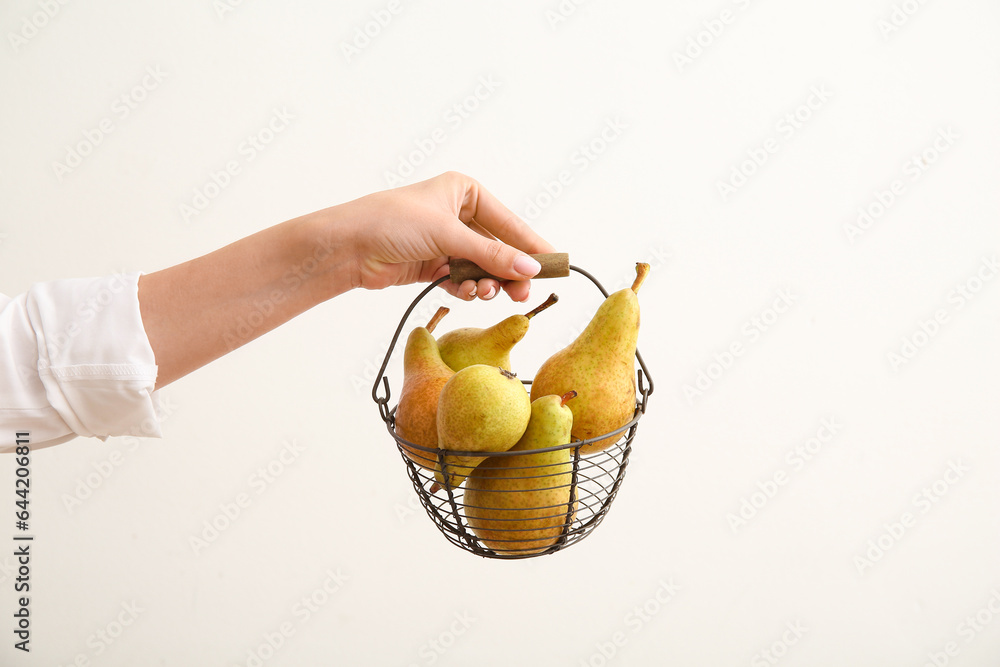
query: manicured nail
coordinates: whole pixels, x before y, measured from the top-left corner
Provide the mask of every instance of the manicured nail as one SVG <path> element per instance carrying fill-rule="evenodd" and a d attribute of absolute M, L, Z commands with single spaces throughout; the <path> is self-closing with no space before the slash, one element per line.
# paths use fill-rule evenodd
<path fill-rule="evenodd" d="M 473 286 L 469 294 L 470 299 L 475 297 L 477 293 L 477 286 Z"/>
<path fill-rule="evenodd" d="M 539 262 L 527 255 L 523 255 L 516 258 L 513 264 L 514 270 L 523 275 L 530 277 L 534 276 L 541 270 L 541 266 Z"/>
<path fill-rule="evenodd" d="M 496 290 L 493 286 L 490 286 L 486 292 L 481 296 L 485 300 L 489 300 L 495 296 Z"/>

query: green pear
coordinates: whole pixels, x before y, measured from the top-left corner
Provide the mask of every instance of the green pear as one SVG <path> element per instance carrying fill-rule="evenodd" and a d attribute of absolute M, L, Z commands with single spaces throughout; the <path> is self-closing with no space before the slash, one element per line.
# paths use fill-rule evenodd
<path fill-rule="evenodd" d="M 501 554 L 532 554 L 542 552 L 554 545 L 575 517 L 576 503 L 572 493 L 572 447 L 565 447 L 557 450 L 512 456 L 492 456 L 482 461 L 467 479 L 463 500 L 468 523 L 486 546 Z M 539 397 L 532 402 L 530 420 L 524 434 L 510 451 L 529 451 L 570 444 L 573 415 L 566 403 L 577 395 L 571 391 L 561 397 L 554 395 Z"/>
<path fill-rule="evenodd" d="M 515 445 L 527 427 L 531 412 L 530 399 L 524 386 L 513 373 L 499 367 L 477 364 L 456 372 L 443 387 L 439 399 L 437 420 L 438 448 L 445 450 L 472 452 L 493 452 L 506 451 Z M 435 472 L 436 484 L 432 486 L 432 493 L 443 485 L 457 487 L 484 457 L 471 455 L 439 454 Z"/>
<path fill-rule="evenodd" d="M 405 346 L 403 364 L 404 378 L 395 418 L 396 434 L 408 442 L 427 448 L 437 448 L 437 416 L 439 396 L 444 386 L 454 373 L 442 360 L 432 333 L 438 322 L 450 311 L 441 306 L 425 327 L 417 327 L 410 333 Z M 401 443 L 407 458 L 432 471 L 436 463 L 436 454 L 420 450 Z"/>
<path fill-rule="evenodd" d="M 650 270 L 647 263 L 636 263 L 637 276 L 632 286 L 615 292 L 606 298 L 585 329 L 574 341 L 545 361 L 534 378 L 531 389 L 531 399 L 551 394 L 560 395 L 574 388 L 581 397 L 570 404 L 573 415 L 573 437 L 582 440 L 593 438 L 615 430 L 627 424 L 633 417 L 636 401 L 634 362 L 640 317 L 637 293 Z M 618 442 L 621 433 L 581 447 L 581 453 L 590 453 L 602 450 Z"/>
<path fill-rule="evenodd" d="M 513 315 L 486 329 L 470 327 L 457 329 L 444 334 L 437 339 L 442 358 L 449 367 L 456 371 L 475 364 L 483 364 L 511 370 L 510 351 L 526 334 L 532 317 L 558 301 L 558 296 L 552 293 L 546 301 L 528 313 Z"/>

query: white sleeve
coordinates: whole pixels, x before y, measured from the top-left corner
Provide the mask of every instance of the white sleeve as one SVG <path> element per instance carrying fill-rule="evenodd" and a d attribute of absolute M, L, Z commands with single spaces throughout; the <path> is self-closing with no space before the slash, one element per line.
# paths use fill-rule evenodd
<path fill-rule="evenodd" d="M 105 438 L 116 435 L 139 434 L 149 437 L 161 437 L 153 396 L 157 371 L 154 355 L 142 324 L 138 300 L 139 272 L 95 278 L 63 280 L 35 284 L 25 293 L 12 299 L 0 294 L 0 453 L 14 451 L 16 432 L 29 432 L 32 449 L 58 444 L 79 436 Z"/>

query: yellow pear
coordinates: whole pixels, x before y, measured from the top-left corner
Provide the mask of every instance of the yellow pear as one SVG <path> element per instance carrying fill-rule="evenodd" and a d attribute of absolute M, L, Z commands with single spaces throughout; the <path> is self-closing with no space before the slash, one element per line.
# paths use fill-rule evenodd
<path fill-rule="evenodd" d="M 576 501 L 572 502 L 572 448 L 567 447 L 548 452 L 526 453 L 535 450 L 570 444 L 573 415 L 566 403 L 577 395 L 574 391 L 562 396 L 550 395 L 537 398 L 531 403 L 531 417 L 526 430 L 518 442 L 510 451 L 525 451 L 523 455 L 490 457 L 482 461 L 467 479 L 463 500 L 469 525 L 486 546 L 501 554 L 532 554 L 542 552 L 554 545 L 572 522 L 576 512 Z"/>
<path fill-rule="evenodd" d="M 486 329 L 470 327 L 457 329 L 442 335 L 437 339 L 442 358 L 448 366 L 457 371 L 474 364 L 482 364 L 499 367 L 511 371 L 510 351 L 526 334 L 531 318 L 558 301 L 558 296 L 552 293 L 546 301 L 528 313 L 513 315 Z"/>
<path fill-rule="evenodd" d="M 524 386 L 513 373 L 499 367 L 477 364 L 456 372 L 443 387 L 439 398 L 437 422 L 439 449 L 472 452 L 491 452 L 506 451 L 515 445 L 527 427 L 531 411 L 529 395 Z M 472 455 L 445 455 L 439 453 L 435 474 L 437 482 L 431 489 L 432 494 L 444 484 L 456 488 L 484 457 Z"/>
<path fill-rule="evenodd" d="M 396 434 L 410 443 L 429 448 L 437 448 L 437 416 L 439 396 L 444 386 L 454 373 L 442 360 L 432 333 L 438 322 L 450 311 L 441 306 L 425 327 L 417 327 L 409 334 L 404 351 L 404 378 L 395 418 Z M 409 459 L 431 471 L 436 463 L 436 454 L 420 450 L 403 444 L 404 452 Z"/>
<path fill-rule="evenodd" d="M 605 299 L 584 331 L 569 345 L 545 361 L 534 378 L 531 389 L 531 399 L 551 394 L 560 395 L 573 389 L 581 396 L 570 404 L 573 415 L 573 437 L 580 440 L 590 439 L 618 429 L 628 423 L 633 417 L 636 401 L 634 362 L 640 318 L 637 293 L 650 268 L 647 263 L 636 263 L 637 276 L 632 286 L 615 292 Z M 600 451 L 616 443 L 623 434 L 618 434 L 581 447 L 582 454 Z"/>

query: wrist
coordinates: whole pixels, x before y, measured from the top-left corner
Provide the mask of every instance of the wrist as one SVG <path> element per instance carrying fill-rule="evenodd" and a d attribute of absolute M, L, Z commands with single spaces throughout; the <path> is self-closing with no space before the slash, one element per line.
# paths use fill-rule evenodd
<path fill-rule="evenodd" d="M 330 207 L 289 222 L 294 225 L 294 261 L 282 280 L 289 289 L 306 289 L 316 304 L 344 293 L 360 285 L 360 277 L 356 259 L 356 243 L 339 207 Z"/>

